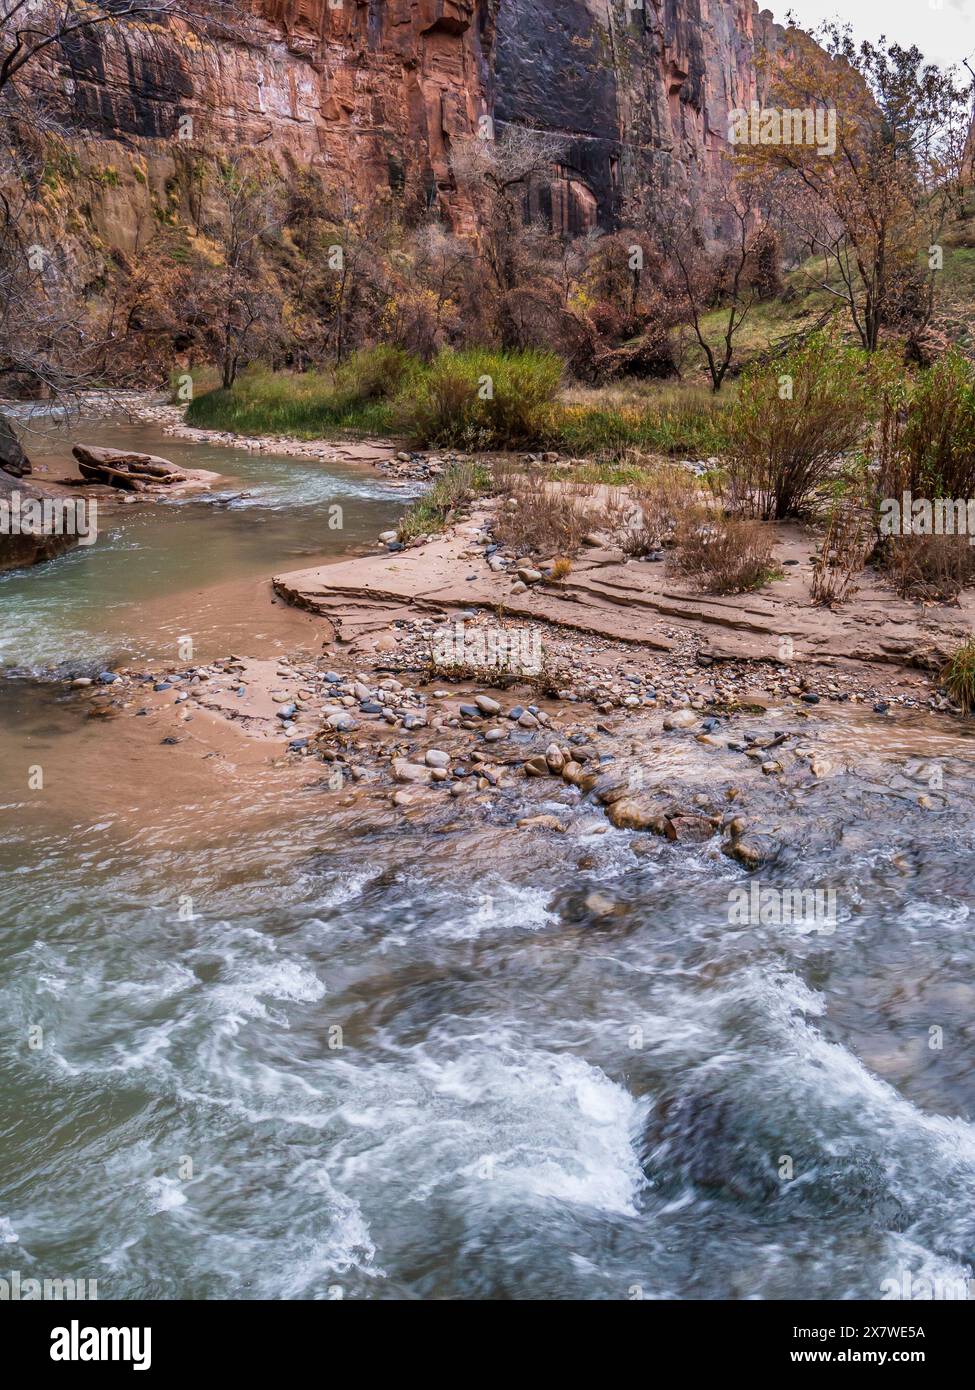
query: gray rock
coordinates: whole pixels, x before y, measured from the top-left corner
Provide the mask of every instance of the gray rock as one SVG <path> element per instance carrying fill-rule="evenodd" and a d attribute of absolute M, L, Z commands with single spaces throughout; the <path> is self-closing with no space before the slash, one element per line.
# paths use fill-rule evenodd
<path fill-rule="evenodd" d="M 40 531 L 39 535 L 26 531 L 8 530 L 0 533 L 0 570 L 31 566 L 52 559 L 77 545 L 77 536 Z M 0 503 L 6 503 L 5 512 L 12 513 L 16 505 L 14 494 L 18 495 L 21 509 L 29 502 L 43 502 L 48 494 L 19 480 L 19 476 L 0 466 Z M 16 461 L 11 445 L 7 452 L 15 468 Z M 26 472 L 31 470 L 25 455 Z M 4 437 L 0 434 L 0 453 Z"/>
<path fill-rule="evenodd" d="M 669 714 L 663 720 L 663 730 L 668 731 L 690 728 L 697 723 L 698 717 L 693 711 L 684 707 Z"/>
<path fill-rule="evenodd" d="M 16 478 L 20 478 L 32 472 L 32 465 L 21 445 L 14 429 L 8 418 L 0 413 L 0 469 Z"/>
<path fill-rule="evenodd" d="M 329 727 L 340 732 L 349 732 L 357 728 L 357 724 L 354 718 L 348 714 L 343 712 L 330 715 L 326 722 Z"/>
<path fill-rule="evenodd" d="M 422 784 L 429 783 L 433 777 L 433 769 L 417 764 L 412 763 L 403 758 L 393 758 L 392 763 L 392 775 L 397 782 Z"/>

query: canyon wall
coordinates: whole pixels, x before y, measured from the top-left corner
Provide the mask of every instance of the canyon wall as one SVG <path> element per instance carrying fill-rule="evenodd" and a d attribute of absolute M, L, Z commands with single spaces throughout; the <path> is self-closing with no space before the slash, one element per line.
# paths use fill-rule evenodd
<path fill-rule="evenodd" d="M 89 202 L 96 219 L 125 250 L 136 250 L 141 217 L 164 215 L 186 156 L 261 152 L 283 168 L 315 172 L 340 211 L 345 201 L 367 202 L 385 187 L 400 191 L 409 179 L 417 197 L 463 229 L 471 214 L 454 190 L 449 164 L 451 138 L 470 132 L 489 107 L 493 67 L 495 0 L 262 0 L 251 8 L 231 6 L 229 22 L 202 34 L 173 19 L 165 29 L 127 25 L 123 43 L 118 30 L 109 25 L 80 32 L 56 68 L 41 79 L 84 169 L 112 173 L 97 180 Z"/>
<path fill-rule="evenodd" d="M 712 213 L 725 185 L 727 111 L 756 95 L 755 53 L 780 43 L 782 32 L 751 0 L 255 0 L 249 9 L 243 1 L 205 38 L 174 20 L 165 29 L 128 26 L 125 44 L 111 25 L 81 32 L 44 78 L 86 182 L 84 207 L 102 239 L 132 254 L 145 238 L 146 222 L 176 216 L 180 170 L 190 155 L 260 150 L 284 168 L 312 170 L 332 198 L 363 202 L 384 189 L 410 189 L 417 204 L 435 208 L 458 231 L 471 231 L 473 213 L 450 176 L 450 142 L 473 131 L 482 115 L 562 134 L 569 141 L 565 166 L 540 197 L 541 210 L 567 233 L 612 226 L 633 196 L 681 197 Z"/>
<path fill-rule="evenodd" d="M 779 48 L 786 32 L 751 0 L 560 0 L 556 5 L 530 0 L 502 0 L 497 29 L 496 116 L 501 127 L 508 121 L 563 134 L 569 141 L 566 165 L 553 190 L 551 219 L 570 233 L 613 224 L 631 199 L 676 197 L 695 203 L 712 227 L 721 221 L 720 204 L 729 179 L 726 165 L 728 112 L 760 95 L 755 55 Z"/>

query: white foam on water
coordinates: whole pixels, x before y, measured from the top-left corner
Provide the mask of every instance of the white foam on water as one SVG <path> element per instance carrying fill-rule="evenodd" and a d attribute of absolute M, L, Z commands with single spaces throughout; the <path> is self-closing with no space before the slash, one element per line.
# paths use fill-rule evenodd
<path fill-rule="evenodd" d="M 188 1201 L 183 1184 L 176 1179 L 164 1177 L 154 1177 L 145 1183 L 145 1191 L 149 1201 L 150 1213 L 157 1214 L 173 1210 L 186 1205 Z"/>
<path fill-rule="evenodd" d="M 0 1244 L 10 1245 L 18 1243 L 20 1239 L 9 1218 L 0 1216 Z"/>
<path fill-rule="evenodd" d="M 898 1232 L 891 1232 L 888 1239 L 890 1253 L 889 1263 L 879 1270 L 876 1298 L 891 1301 L 910 1301 L 915 1294 L 923 1301 L 926 1296 L 918 1290 L 928 1284 L 933 1289 L 949 1290 L 953 1293 L 959 1292 L 973 1277 L 973 1266 L 946 1259 L 908 1236 Z"/>
<path fill-rule="evenodd" d="M 407 1183 L 413 1200 L 422 1202 L 437 1192 L 466 1190 L 466 1201 L 507 1207 L 526 1202 L 555 1202 L 616 1214 L 634 1213 L 637 1194 L 646 1185 L 634 1146 L 645 1107 L 597 1067 L 572 1054 L 549 1052 L 492 1034 L 449 1040 L 440 1038 L 401 1052 L 401 1067 L 380 1066 L 359 1073 L 355 1099 L 339 1113 L 357 1142 L 338 1149 L 354 1148 L 342 1166 L 345 1187 L 374 1183 L 378 1192 L 392 1179 Z"/>
<path fill-rule="evenodd" d="M 904 904 L 899 914 L 901 926 L 912 930 L 916 929 L 927 930 L 933 927 L 954 931 L 959 931 L 968 928 L 971 915 L 970 908 L 966 903 L 946 897 L 931 901 L 916 899 Z"/>
<path fill-rule="evenodd" d="M 359 1201 L 337 1189 L 324 1162 L 310 1160 L 296 1166 L 289 1178 L 289 1187 L 310 1190 L 320 1197 L 321 1207 L 328 1215 L 331 1224 L 327 1235 L 310 1241 L 296 1233 L 296 1250 L 293 1258 L 289 1258 L 275 1290 L 268 1296 L 290 1298 L 308 1296 L 310 1291 L 325 1296 L 320 1286 L 323 1279 L 358 1271 L 372 1277 L 385 1277 L 385 1271 L 375 1265 L 376 1250 Z"/>
<path fill-rule="evenodd" d="M 280 482 L 274 480 L 248 484 L 245 496 L 232 496 L 227 503 L 228 509 L 237 511 L 258 508 L 270 510 L 286 510 L 298 513 L 303 509 L 332 504 L 339 499 L 371 501 L 407 501 L 421 495 L 426 489 L 422 482 L 395 487 L 378 480 L 374 481 L 343 476 L 327 471 L 326 467 L 314 469 L 296 465 L 289 468 Z"/>
<path fill-rule="evenodd" d="M 962 1230 L 975 1223 L 975 1125 L 964 1119 L 921 1111 L 887 1082 L 872 1074 L 850 1050 L 828 1039 L 806 1020 L 825 1014 L 825 999 L 792 974 L 780 974 L 771 979 L 754 968 L 743 973 L 744 983 L 759 995 L 774 1027 L 786 1044 L 778 1054 L 771 1048 L 764 1059 L 765 1075 L 779 1073 L 780 1083 L 816 1130 L 827 1151 L 836 1154 L 870 1153 L 882 1160 L 890 1192 L 913 1210 L 931 1208 L 930 1191 L 940 1194 L 933 1218 L 940 1221 L 942 1231 L 950 1218 Z"/>
<path fill-rule="evenodd" d="M 336 870 L 334 879 L 322 886 L 321 875 L 308 872 L 302 873 L 296 891 L 312 889 L 313 895 L 312 907 L 316 913 L 342 906 L 360 896 L 363 890 L 375 876 L 375 868 L 357 871 Z M 313 925 L 327 927 L 328 923 L 316 917 L 311 920 Z"/>
<path fill-rule="evenodd" d="M 552 896 L 551 888 L 532 888 L 492 879 L 484 881 L 474 898 L 458 903 L 456 914 L 428 929 L 429 935 L 446 940 L 474 940 L 487 933 L 535 932 L 557 923 L 560 917 L 549 908 Z"/>
<path fill-rule="evenodd" d="M 325 996 L 327 986 L 311 970 L 293 959 L 281 959 L 266 963 L 247 961 L 239 963 L 235 979 L 214 985 L 209 992 L 208 1003 L 231 1032 L 236 1032 L 247 1019 L 271 1019 L 279 1026 L 288 1027 L 286 1015 L 280 1011 L 272 1011 L 264 1001 L 264 997 L 285 1002 L 313 1002 Z"/>

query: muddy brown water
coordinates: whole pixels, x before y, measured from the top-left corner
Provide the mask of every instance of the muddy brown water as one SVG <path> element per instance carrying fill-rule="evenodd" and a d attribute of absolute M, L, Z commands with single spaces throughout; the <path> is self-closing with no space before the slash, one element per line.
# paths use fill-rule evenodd
<path fill-rule="evenodd" d="M 975 1256 L 975 951 L 972 928 L 974 742 L 960 725 L 922 715 L 888 718 L 821 705 L 800 726 L 795 711 L 776 711 L 735 728 L 797 727 L 834 765 L 829 776 L 742 780 L 741 757 L 672 735 L 646 743 L 646 781 L 722 795 L 740 782 L 744 809 L 782 842 L 779 860 L 758 876 L 765 886 L 833 889 L 837 906 L 834 928 L 730 919 L 729 894 L 749 879 L 711 844 L 632 850 L 633 837 L 576 807 L 577 793 L 554 782 L 521 786 L 484 814 L 414 820 L 328 792 L 312 773 L 242 751 L 211 758 L 130 733 L 123 721 L 84 721 L 59 686 L 11 678 L 0 683 L 0 1115 L 0 1276 L 97 1278 L 101 1298 L 876 1298 L 890 1279 L 964 1280 Z M 194 617 L 206 654 L 257 642 L 305 645 L 289 614 L 230 604 L 304 546 L 365 547 L 403 505 L 370 475 L 185 445 L 119 426 L 111 439 L 228 474 L 227 495 L 250 490 L 245 506 L 211 499 L 120 512 L 94 551 L 0 580 L 5 661 L 17 668 L 126 655 L 171 658 L 172 635 Z M 568 835 L 529 834 L 510 828 L 523 809 L 579 812 Z M 315 523 L 342 488 L 349 524 L 335 543 Z M 592 890 L 613 900 L 614 914 L 599 919 L 585 905 Z M 237 613 L 232 642 L 219 629 Z"/>

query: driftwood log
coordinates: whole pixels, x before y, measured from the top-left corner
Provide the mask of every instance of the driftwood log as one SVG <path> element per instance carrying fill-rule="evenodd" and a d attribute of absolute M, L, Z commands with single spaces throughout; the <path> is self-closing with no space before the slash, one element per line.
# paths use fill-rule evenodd
<path fill-rule="evenodd" d="M 154 486 L 168 486 L 186 481 L 186 475 L 167 460 L 161 457 L 78 444 L 73 447 L 73 454 L 85 479 L 140 493 Z"/>

